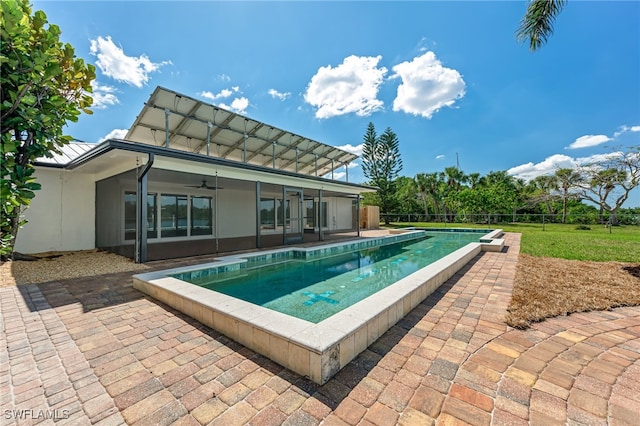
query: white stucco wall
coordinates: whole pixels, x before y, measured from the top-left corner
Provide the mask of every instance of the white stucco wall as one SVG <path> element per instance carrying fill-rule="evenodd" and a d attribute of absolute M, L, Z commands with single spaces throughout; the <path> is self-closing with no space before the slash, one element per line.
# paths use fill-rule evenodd
<path fill-rule="evenodd" d="M 235 190 L 233 191 L 220 191 L 217 196 L 216 202 L 218 202 L 217 211 L 217 218 L 218 222 L 217 227 L 219 238 L 224 238 L 248 236 L 253 236 L 256 232 L 256 200 L 255 191 L 245 190 Z"/>
<path fill-rule="evenodd" d="M 331 198 L 332 205 L 333 217 L 330 217 L 328 222 L 331 230 L 340 230 L 351 229 L 352 225 L 352 200 L 343 198 Z"/>
<path fill-rule="evenodd" d="M 22 253 L 38 253 L 50 251 L 67 251 L 91 249 L 95 248 L 95 184 L 91 175 L 48 168 L 37 168 L 35 174 L 38 183 L 42 184 L 42 189 L 36 192 L 35 197 L 23 215 L 28 221 L 18 232 L 15 250 Z"/>

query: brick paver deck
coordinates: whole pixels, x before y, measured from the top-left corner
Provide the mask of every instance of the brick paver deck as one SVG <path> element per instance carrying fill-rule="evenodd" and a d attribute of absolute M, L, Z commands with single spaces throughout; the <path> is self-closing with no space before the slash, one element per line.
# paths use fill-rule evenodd
<path fill-rule="evenodd" d="M 520 234 L 506 234 L 507 249 L 500 253 L 482 253 L 322 387 L 318 386 L 132 288 L 131 273 L 125 273 L 0 289 L 0 409 L 0 424 L 191 425 L 341 425 L 636 424 L 640 424 L 640 307 L 579 314 L 548 320 L 524 332 L 507 327 L 502 321 L 511 295 L 519 249 Z M 178 262 L 156 263 L 159 267 L 175 266 Z"/>

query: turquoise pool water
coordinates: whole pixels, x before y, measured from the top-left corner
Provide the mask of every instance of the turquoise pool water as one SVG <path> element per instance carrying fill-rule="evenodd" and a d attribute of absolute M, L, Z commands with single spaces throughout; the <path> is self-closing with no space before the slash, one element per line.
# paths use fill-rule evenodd
<path fill-rule="evenodd" d="M 204 276 L 191 272 L 192 278 L 181 275 L 179 279 L 261 306 L 315 323 L 319 322 L 434 262 L 471 242 L 478 242 L 485 232 L 428 232 L 426 238 L 406 241 L 329 256 L 307 261 L 299 259 L 284 259 L 274 263 Z"/>

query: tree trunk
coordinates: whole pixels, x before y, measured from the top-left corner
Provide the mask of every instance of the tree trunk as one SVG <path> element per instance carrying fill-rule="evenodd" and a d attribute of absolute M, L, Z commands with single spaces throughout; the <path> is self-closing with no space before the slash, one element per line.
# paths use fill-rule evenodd
<path fill-rule="evenodd" d="M 6 256 L 7 260 L 14 260 L 14 255 L 15 251 L 14 250 L 15 242 L 17 238 L 17 234 L 20 226 L 20 217 L 22 210 L 21 208 L 17 208 L 13 213 L 6 218 L 9 223 L 10 227 L 10 234 L 9 247 L 11 247 L 10 253 Z"/>

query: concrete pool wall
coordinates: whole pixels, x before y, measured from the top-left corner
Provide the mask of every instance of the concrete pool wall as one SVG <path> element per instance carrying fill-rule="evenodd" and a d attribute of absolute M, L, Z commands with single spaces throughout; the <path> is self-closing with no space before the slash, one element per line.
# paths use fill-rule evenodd
<path fill-rule="evenodd" d="M 303 251 L 312 257 L 344 250 L 351 250 L 360 244 L 364 247 L 420 237 L 425 231 L 409 230 L 397 235 L 352 241 L 307 248 L 290 248 L 233 256 L 222 257 L 211 263 L 194 267 L 167 270 L 135 275 L 132 282 L 135 288 L 191 317 L 289 369 L 319 384 L 324 384 L 342 368 L 374 342 L 385 332 L 482 251 L 500 251 L 505 243 L 499 237 L 504 233 L 498 229 L 483 235 L 478 243 L 471 243 L 419 270 L 384 289 L 316 324 L 284 314 L 192 284 L 171 276 L 205 268 L 222 268 L 221 271 L 239 269 L 243 263 L 271 258 L 276 259 L 289 256 L 287 252 Z"/>

